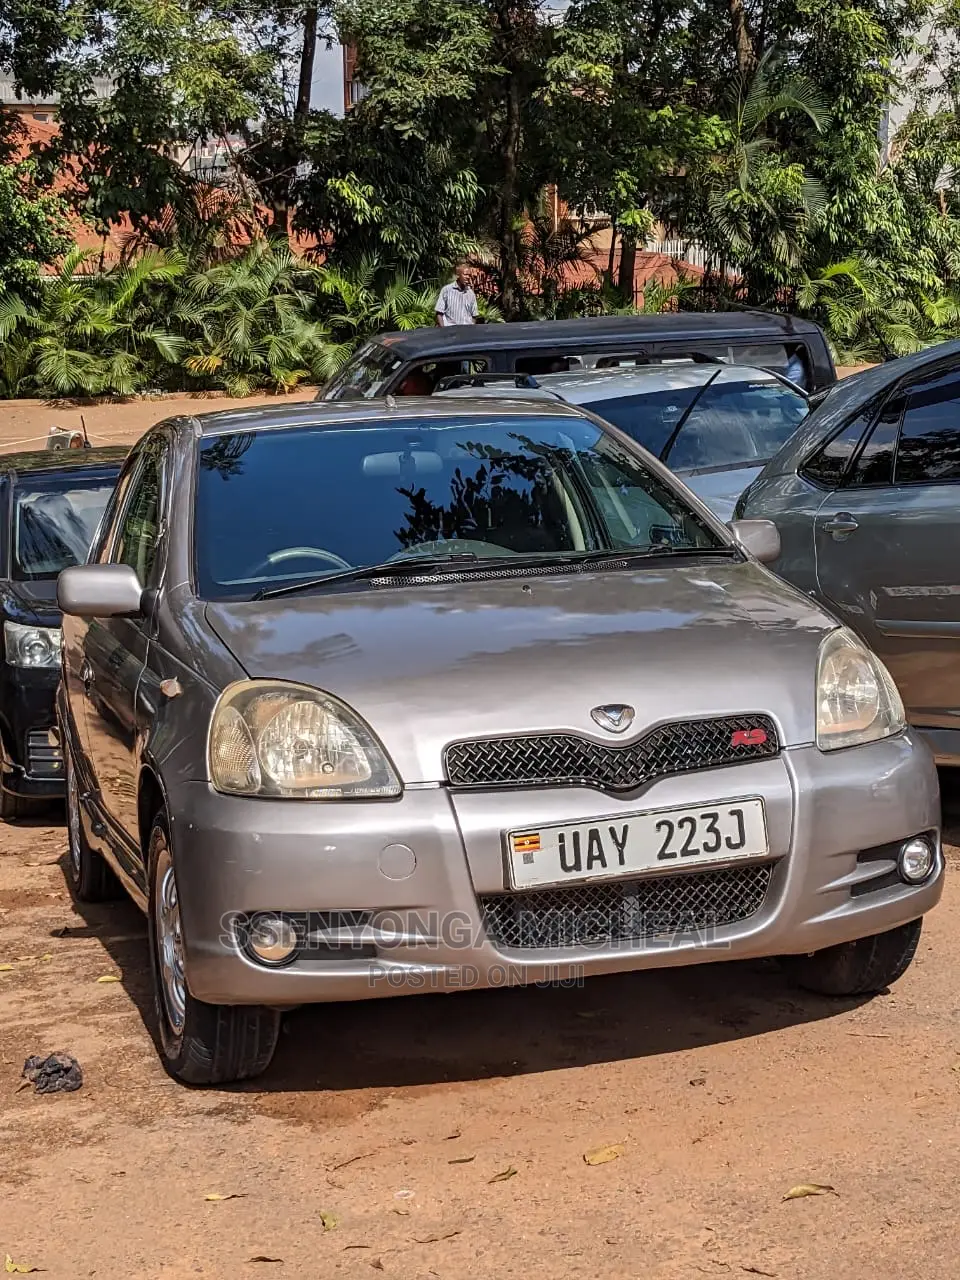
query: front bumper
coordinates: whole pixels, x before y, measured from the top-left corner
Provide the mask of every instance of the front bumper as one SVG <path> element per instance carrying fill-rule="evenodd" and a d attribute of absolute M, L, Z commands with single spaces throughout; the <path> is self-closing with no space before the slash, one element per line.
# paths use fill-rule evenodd
<path fill-rule="evenodd" d="M 18 668 L 3 664 L 0 682 L 0 714 L 2 718 L 1 785 L 6 792 L 29 798 L 58 798 L 64 796 L 64 776 L 62 752 L 50 739 L 48 732 L 56 726 L 55 698 L 61 668 Z"/>
<path fill-rule="evenodd" d="M 398 801 L 363 804 L 255 800 L 221 796 L 199 781 L 175 786 L 168 797 L 184 937 L 187 982 L 194 996 L 210 1003 L 287 1005 L 528 982 L 571 980 L 602 973 L 812 951 L 895 927 L 929 912 L 941 895 L 943 862 L 920 888 L 900 883 L 893 867 L 894 845 L 918 833 L 940 831 L 940 805 L 936 774 L 929 751 L 911 732 L 883 742 L 826 755 L 809 746 L 785 751 L 778 758 L 660 780 L 632 800 L 619 800 L 583 787 L 453 794 L 440 787 L 409 788 Z M 675 805 L 706 804 L 749 794 L 765 801 L 771 848 L 762 896 L 748 917 L 714 927 L 604 943 L 536 946 L 496 944 L 486 926 L 481 903 L 503 900 L 502 831 Z M 235 917 L 260 911 L 300 914 L 316 932 L 291 966 L 269 970 L 248 957 L 236 939 Z"/>

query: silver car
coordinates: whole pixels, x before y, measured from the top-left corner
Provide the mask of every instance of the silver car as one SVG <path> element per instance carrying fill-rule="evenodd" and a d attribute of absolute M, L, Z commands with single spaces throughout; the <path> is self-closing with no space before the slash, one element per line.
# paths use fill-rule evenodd
<path fill-rule="evenodd" d="M 858 374 L 833 390 L 744 495 L 739 511 L 777 522 L 783 549 L 773 567 L 787 579 L 824 602 L 883 658 L 897 683 L 911 723 L 923 731 L 943 764 L 960 764 L 960 662 L 956 659 L 960 626 L 960 343 L 954 341 Z"/>
<path fill-rule="evenodd" d="M 779 550 L 771 524 L 743 522 L 732 533 L 624 435 L 561 403 L 500 404 L 436 399 L 385 405 L 363 402 L 243 410 L 162 423 L 142 439 L 124 469 L 87 564 L 62 573 L 63 675 L 59 706 L 67 768 L 71 877 L 80 900 L 106 896 L 119 882 L 147 912 L 163 1060 L 173 1076 L 197 1084 L 254 1076 L 270 1063 L 284 1006 L 534 982 L 575 982 L 587 975 L 746 957 L 781 956 L 801 983 L 830 994 L 877 991 L 905 971 L 942 883 L 938 785 L 929 751 L 912 736 L 887 670 L 848 629 L 758 564 Z"/>
<path fill-rule="evenodd" d="M 483 376 L 462 379 L 474 385 L 451 389 L 440 394 L 554 398 L 587 409 L 627 433 L 636 442 L 662 460 L 723 520 L 731 519 L 736 501 L 772 457 L 778 454 L 808 414 L 808 401 L 802 390 L 767 369 L 719 363 L 676 362 L 651 365 L 624 365 L 536 376 L 531 387 L 515 386 L 520 379 L 501 378 L 484 383 Z"/>

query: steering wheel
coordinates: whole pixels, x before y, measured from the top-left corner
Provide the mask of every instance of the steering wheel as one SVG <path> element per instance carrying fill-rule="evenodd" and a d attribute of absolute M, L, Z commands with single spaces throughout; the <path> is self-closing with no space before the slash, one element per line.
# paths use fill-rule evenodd
<path fill-rule="evenodd" d="M 476 554 L 479 558 L 497 556 L 511 556 L 519 554 L 512 550 L 486 541 L 464 538 L 451 538 L 424 542 L 405 548 L 388 558 L 391 562 L 400 560 L 413 559 L 421 556 Z"/>
<path fill-rule="evenodd" d="M 307 546 L 286 548 L 272 553 L 248 571 L 249 577 L 256 577 L 268 572 L 288 560 L 304 558 L 320 560 L 336 568 L 347 570 L 353 567 L 350 563 L 329 550 Z"/>

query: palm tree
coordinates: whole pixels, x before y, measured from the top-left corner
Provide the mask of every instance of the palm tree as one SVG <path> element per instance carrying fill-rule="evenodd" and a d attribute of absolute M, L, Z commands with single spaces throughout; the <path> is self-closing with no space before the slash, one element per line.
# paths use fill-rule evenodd
<path fill-rule="evenodd" d="M 55 276 L 44 282 L 39 302 L 34 305 L 9 294 L 0 300 L 0 343 L 4 343 L 3 380 L 5 394 L 11 395 L 29 388 L 41 394 L 67 395 L 130 394 L 146 385 L 157 370 L 180 359 L 184 340 L 155 320 L 164 310 L 157 297 L 182 274 L 182 263 L 160 252 L 148 253 L 134 263 L 122 265 L 100 274 L 89 270 L 96 251 L 73 250 L 64 260 Z"/>
<path fill-rule="evenodd" d="M 285 243 L 262 241 L 255 242 L 241 257 L 195 272 L 186 279 L 182 297 L 178 299 L 173 315 L 180 326 L 196 333 L 184 366 L 209 385 L 224 386 L 232 395 L 243 396 L 264 385 L 278 391 L 288 391 L 306 378 L 320 376 L 327 334 L 324 326 L 312 317 L 322 270 L 296 259 Z"/>
<path fill-rule="evenodd" d="M 805 274 L 797 291 L 798 306 L 822 324 L 834 346 L 839 363 L 852 364 L 880 361 L 912 352 L 937 342 L 960 336 L 960 296 L 949 291 L 935 296 L 918 289 L 912 297 L 891 281 L 890 273 L 875 260 L 865 255 L 857 255 L 826 267 L 813 276 Z"/>
<path fill-rule="evenodd" d="M 699 208 L 694 214 L 699 237 L 713 249 L 721 263 L 780 274 L 800 263 L 807 230 L 825 204 L 822 186 L 802 168 L 778 152 L 768 130 L 772 119 L 786 113 L 804 114 L 819 133 L 831 117 L 820 91 L 804 76 L 787 77 L 778 89 L 772 87 L 773 50 L 763 55 L 748 83 L 741 80 L 729 96 L 728 144 L 705 162 L 692 187 L 701 191 Z"/>

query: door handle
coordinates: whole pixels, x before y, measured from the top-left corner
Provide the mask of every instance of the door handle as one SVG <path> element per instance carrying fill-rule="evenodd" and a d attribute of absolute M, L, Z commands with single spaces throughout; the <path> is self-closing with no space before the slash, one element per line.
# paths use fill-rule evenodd
<path fill-rule="evenodd" d="M 859 527 L 858 521 L 850 514 L 845 512 L 840 512 L 832 518 L 824 523 L 823 528 L 836 539 L 850 534 L 856 531 Z"/>
<path fill-rule="evenodd" d="M 84 659 L 81 665 L 79 672 L 80 679 L 85 689 L 89 691 L 94 682 L 94 672 L 92 666 L 88 660 Z"/>

